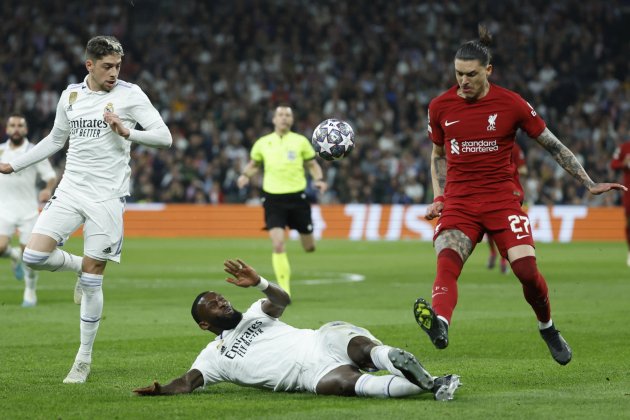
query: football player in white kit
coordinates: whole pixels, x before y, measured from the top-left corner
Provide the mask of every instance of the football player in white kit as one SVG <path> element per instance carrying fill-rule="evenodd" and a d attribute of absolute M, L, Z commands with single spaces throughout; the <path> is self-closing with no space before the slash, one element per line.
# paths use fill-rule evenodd
<path fill-rule="evenodd" d="M 39 214 L 39 204 L 48 201 L 56 184 L 56 174 L 48 160 L 44 159 L 40 162 L 19 173 L 0 177 L 0 230 L 0 257 L 11 259 L 15 276 L 19 280 L 25 279 L 22 307 L 31 307 L 37 304 L 36 288 L 38 277 L 38 273 L 29 267 L 23 267 L 22 260 L 22 253 L 28 242 L 29 237 Z M 28 133 L 28 128 L 25 116 L 18 114 L 13 114 L 8 117 L 6 127 L 7 141 L 0 145 L 0 162 L 8 162 L 26 153 L 34 146 L 26 137 Z M 16 231 L 19 231 L 19 241 L 21 248 L 12 247 L 9 242 Z M 45 187 L 38 192 L 37 184 L 38 178 L 46 183 Z"/>
<path fill-rule="evenodd" d="M 154 147 L 165 148 L 171 145 L 172 137 L 167 126 L 140 87 L 118 79 L 124 53 L 120 42 L 112 36 L 96 36 L 88 41 L 85 54 L 87 74 L 83 82 L 69 85 L 62 93 L 57 107 L 55 122 L 50 134 L 24 155 L 0 165 L 0 172 L 6 174 L 23 170 L 62 149 L 69 138 L 65 170 L 61 181 L 39 217 L 23 256 L 23 262 L 33 269 L 55 271 L 68 271 L 79 273 L 80 317 L 80 346 L 73 365 L 63 383 L 84 383 L 90 372 L 93 344 L 98 328 L 103 306 L 102 282 L 107 260 L 119 262 L 123 243 L 123 216 L 125 197 L 129 195 L 130 149 L 132 142 Z M 83 258 L 60 250 L 56 244 L 62 243 L 83 224 L 84 247 Z M 133 129 L 139 123 L 145 131 Z"/>
<path fill-rule="evenodd" d="M 437 400 L 451 400 L 460 383 L 458 374 L 436 377 L 429 374 L 410 352 L 384 345 L 366 329 L 340 321 L 328 323 L 316 330 L 295 328 L 279 320 L 290 299 L 289 295 L 278 286 L 259 276 L 253 268 L 241 260 L 225 260 L 224 270 L 236 278 L 225 279 L 239 287 L 256 287 L 267 296 L 253 303 L 245 313 L 235 310 L 223 296 L 215 292 L 203 292 L 194 300 L 191 312 L 194 319 L 201 329 L 218 335 L 199 355 L 187 373 L 165 385 L 154 382 L 151 386 L 135 389 L 135 393 L 142 396 L 188 393 L 201 386 L 224 382 L 279 391 L 301 391 L 327 395 L 378 397 L 404 397 L 430 391 Z M 366 373 L 385 369 L 389 374 L 378 376 Z"/>

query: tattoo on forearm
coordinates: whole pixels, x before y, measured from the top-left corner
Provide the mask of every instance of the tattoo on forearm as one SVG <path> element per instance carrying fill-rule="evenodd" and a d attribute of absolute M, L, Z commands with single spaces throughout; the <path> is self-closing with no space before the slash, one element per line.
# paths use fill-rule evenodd
<path fill-rule="evenodd" d="M 473 248 L 473 243 L 464 233 L 459 230 L 453 229 L 449 229 L 441 232 L 435 241 L 435 246 L 436 254 L 439 254 L 443 250 L 448 248 L 457 252 L 461 257 L 463 262 L 465 262 L 472 252 Z"/>
<path fill-rule="evenodd" d="M 443 156 L 434 156 L 433 161 L 434 175 L 439 187 L 440 187 L 442 194 L 445 188 L 446 182 L 446 158 Z"/>
<path fill-rule="evenodd" d="M 549 129 L 545 129 L 544 131 L 536 140 L 539 144 L 547 150 L 558 163 L 563 168 L 570 174 L 588 188 L 592 187 L 595 183 L 590 178 L 575 156 Z"/>

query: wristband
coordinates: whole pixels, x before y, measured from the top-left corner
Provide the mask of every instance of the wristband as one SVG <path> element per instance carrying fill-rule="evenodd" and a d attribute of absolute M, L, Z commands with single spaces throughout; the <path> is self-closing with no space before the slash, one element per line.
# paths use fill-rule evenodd
<path fill-rule="evenodd" d="M 433 203 L 439 202 L 444 203 L 445 200 L 443 195 L 439 195 L 434 198 Z"/>
<path fill-rule="evenodd" d="M 259 281 L 254 287 L 262 291 L 265 291 L 269 286 L 269 282 L 264 277 L 260 276 L 260 280 Z"/>

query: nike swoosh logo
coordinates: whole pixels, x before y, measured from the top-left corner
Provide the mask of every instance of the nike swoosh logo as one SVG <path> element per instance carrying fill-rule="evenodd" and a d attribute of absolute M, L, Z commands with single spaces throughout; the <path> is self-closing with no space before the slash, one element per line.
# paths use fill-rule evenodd
<path fill-rule="evenodd" d="M 444 126 L 449 126 L 457 123 L 461 121 L 459 120 L 449 122 L 447 119 L 444 124 L 446 125 Z"/>
<path fill-rule="evenodd" d="M 527 237 L 531 236 L 528 234 L 526 235 L 517 235 L 516 238 L 518 239 L 522 239 L 526 237 Z"/>

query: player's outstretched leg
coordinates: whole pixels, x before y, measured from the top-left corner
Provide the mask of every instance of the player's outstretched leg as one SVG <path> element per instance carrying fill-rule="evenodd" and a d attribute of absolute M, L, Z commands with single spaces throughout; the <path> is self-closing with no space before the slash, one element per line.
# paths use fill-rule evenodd
<path fill-rule="evenodd" d="M 560 335 L 560 331 L 556 329 L 552 323 L 551 327 L 540 330 L 541 336 L 546 343 L 553 358 L 557 362 L 562 365 L 568 364 L 572 358 L 572 350 L 564 338 Z"/>
<path fill-rule="evenodd" d="M 422 298 L 418 298 L 414 304 L 413 310 L 415 319 L 418 324 L 427 334 L 436 348 L 443 349 L 448 346 L 448 324 L 437 316 L 428 302 Z"/>
<path fill-rule="evenodd" d="M 388 351 L 388 356 L 394 367 L 398 369 L 404 376 L 407 380 L 425 390 L 431 390 L 434 385 L 434 381 L 433 376 L 429 374 L 419 361 L 415 357 L 413 354 L 398 348 L 393 348 Z"/>
<path fill-rule="evenodd" d="M 435 400 L 442 401 L 449 401 L 453 399 L 455 392 L 459 387 L 463 385 L 460 381 L 460 375 L 450 374 L 445 376 L 437 377 L 434 380 L 434 385 L 432 391 L 434 395 Z"/>

